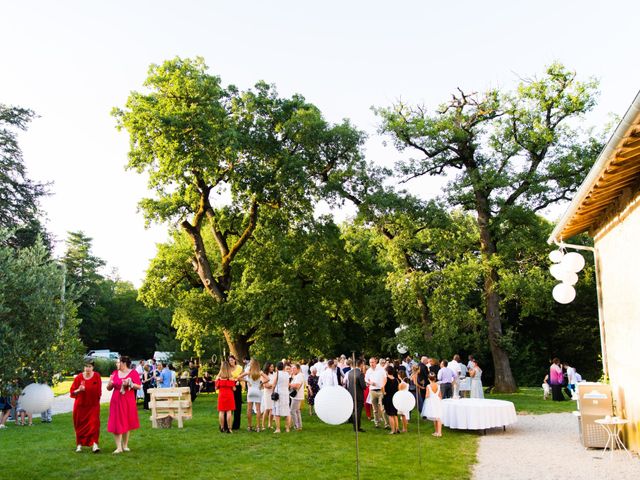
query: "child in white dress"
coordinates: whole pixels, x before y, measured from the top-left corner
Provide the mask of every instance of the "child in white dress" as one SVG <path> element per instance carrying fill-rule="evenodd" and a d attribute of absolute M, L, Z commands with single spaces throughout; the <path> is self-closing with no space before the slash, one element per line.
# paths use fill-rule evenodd
<path fill-rule="evenodd" d="M 426 389 L 426 396 L 422 412 L 422 416 L 434 422 L 434 430 L 433 436 L 438 437 L 442 437 L 442 394 L 440 390 L 440 386 L 437 382 L 436 374 L 430 373 L 428 377 L 430 383 L 429 384 Z"/>

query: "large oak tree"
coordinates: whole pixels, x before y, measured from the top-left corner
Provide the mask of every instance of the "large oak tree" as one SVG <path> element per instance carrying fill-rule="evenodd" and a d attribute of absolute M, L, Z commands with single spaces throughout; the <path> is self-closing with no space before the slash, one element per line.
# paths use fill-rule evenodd
<path fill-rule="evenodd" d="M 601 142 L 581 133 L 574 127 L 575 121 L 595 105 L 596 81 L 578 82 L 575 74 L 558 64 L 552 64 L 541 78 L 523 80 L 513 94 L 492 90 L 482 94 L 455 92 L 450 101 L 434 111 L 400 102 L 390 107 L 375 110 L 381 119 L 380 132 L 390 135 L 398 149 L 410 152 L 414 157 L 400 163 L 398 171 L 408 179 L 429 175 L 451 175 L 446 195 L 449 204 L 475 213 L 479 235 L 479 250 L 483 263 L 485 315 L 489 342 L 495 369 L 495 387 L 497 391 L 512 392 L 516 387 L 503 337 L 499 268 L 502 245 L 532 220 L 531 212 L 539 212 L 558 202 L 570 199 L 589 169 L 601 147 Z"/>
<path fill-rule="evenodd" d="M 234 287 L 234 263 L 270 210 L 281 210 L 289 222 L 309 214 L 318 200 L 334 198 L 337 190 L 349 188 L 348 179 L 353 171 L 360 170 L 364 163 L 360 151 L 364 136 L 347 122 L 332 125 L 324 119 L 319 109 L 297 94 L 287 98 L 280 97 L 273 86 L 260 81 L 253 89 L 242 91 L 233 86 L 223 86 L 220 78 L 209 73 L 202 59 L 175 59 L 150 67 L 145 92 L 132 92 L 124 108 L 113 110 L 119 125 L 130 133 L 130 148 L 128 168 L 147 173 L 153 196 L 142 201 L 140 205 L 148 220 L 178 225 L 191 239 L 191 263 L 201 289 L 218 305 L 227 303 Z M 247 354 L 255 329 L 248 325 L 245 329 L 227 327 L 222 330 L 231 352 L 243 356 Z M 216 245 L 209 248 L 205 245 L 204 230 L 211 234 Z"/>

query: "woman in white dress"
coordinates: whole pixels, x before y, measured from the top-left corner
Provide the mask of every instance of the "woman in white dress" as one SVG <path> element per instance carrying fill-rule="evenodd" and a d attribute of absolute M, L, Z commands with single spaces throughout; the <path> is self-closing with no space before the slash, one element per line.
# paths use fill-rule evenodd
<path fill-rule="evenodd" d="M 272 429 L 272 418 L 273 400 L 270 398 L 273 391 L 274 382 L 276 377 L 275 369 L 273 363 L 267 361 L 264 365 L 262 370 L 267 376 L 268 381 L 263 385 L 262 410 L 263 411 L 261 428 L 265 431 L 265 422 L 267 422 L 267 428 Z"/>
<path fill-rule="evenodd" d="M 432 372 L 428 374 L 429 384 L 426 388 L 426 394 L 422 412 L 422 416 L 434 422 L 434 431 L 433 436 L 438 437 L 442 437 L 442 394 L 440 390 L 440 386 L 437 382 L 437 376 Z"/>
<path fill-rule="evenodd" d="M 472 367 L 469 371 L 469 375 L 471 378 L 471 385 L 470 398 L 484 398 L 481 376 L 483 371 L 480 369 L 476 360 L 472 360 Z"/>
<path fill-rule="evenodd" d="M 263 384 L 268 383 L 269 379 L 261 370 L 257 360 L 251 358 L 249 365 L 249 370 L 242 373 L 237 380 L 245 380 L 247 385 L 247 413 L 248 431 L 254 431 L 259 432 L 261 423 L 261 405 L 263 396 L 262 389 Z M 254 430 L 252 423 L 254 408 L 256 415 L 256 426 Z"/>
<path fill-rule="evenodd" d="M 291 420 L 291 416 L 289 402 L 289 382 L 290 378 L 289 373 L 284 370 L 284 363 L 281 361 L 276 364 L 276 376 L 274 383 L 273 393 L 277 393 L 279 397 L 277 401 L 273 400 L 273 413 L 275 425 L 274 433 L 280 433 L 280 421 L 281 417 L 286 417 L 286 432 L 290 432 Z"/>

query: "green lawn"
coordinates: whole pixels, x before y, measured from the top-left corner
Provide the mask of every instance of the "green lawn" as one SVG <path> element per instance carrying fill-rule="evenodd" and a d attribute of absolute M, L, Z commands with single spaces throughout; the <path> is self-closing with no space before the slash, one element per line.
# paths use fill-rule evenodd
<path fill-rule="evenodd" d="M 542 387 L 524 387 L 519 389 L 518 393 L 512 394 L 494 394 L 486 395 L 486 398 L 490 398 L 507 400 L 513 402 L 516 408 L 517 414 L 536 414 L 553 413 L 570 412 L 576 410 L 576 402 L 572 401 L 556 402 L 552 401 L 550 397 L 546 400 L 543 399 Z"/>
<path fill-rule="evenodd" d="M 218 433 L 215 394 L 198 397 L 194 405 L 194 419 L 187 421 L 185 429 L 153 430 L 146 412 L 140 410 L 141 429 L 132 433 L 130 444 L 131 452 L 115 456 L 110 453 L 115 448 L 112 436 L 106 432 L 108 405 L 102 407 L 101 454 L 95 455 L 86 451 L 80 454 L 74 452 L 75 442 L 71 414 L 55 415 L 52 424 L 41 424 L 37 419 L 32 427 L 18 427 L 13 424 L 0 432 L 0 478 L 93 479 L 151 478 L 218 479 L 347 479 L 356 477 L 354 433 L 350 425 L 330 426 L 308 416 L 306 407 L 303 415 L 304 431 L 276 435 L 270 432 L 246 432 L 246 417 L 241 431 L 230 435 Z M 431 422 L 421 421 L 421 465 L 418 461 L 418 442 L 416 414 L 407 434 L 389 436 L 385 430 L 373 428 L 371 421 L 364 425 L 366 432 L 359 435 L 361 479 L 469 479 L 476 456 L 478 434 L 443 429 L 443 438 L 432 438 L 433 427 Z"/>
<path fill-rule="evenodd" d="M 67 376 L 69 377 L 64 377 L 52 388 L 55 396 L 63 395 L 69 393 L 70 388 L 73 382 L 74 376 Z"/>

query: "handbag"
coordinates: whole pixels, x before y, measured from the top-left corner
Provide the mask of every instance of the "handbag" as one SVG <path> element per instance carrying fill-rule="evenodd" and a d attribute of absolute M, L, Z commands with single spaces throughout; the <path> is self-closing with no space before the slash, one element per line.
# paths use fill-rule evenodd
<path fill-rule="evenodd" d="M 293 398 L 294 400 L 297 395 L 298 391 L 297 389 L 294 389 L 289 391 L 289 397 Z"/>
<path fill-rule="evenodd" d="M 273 391 L 275 392 L 272 392 L 271 397 L 272 401 L 278 401 L 279 399 L 279 394 L 277 391 Z M 277 388 L 278 377 L 279 371 L 276 375 L 276 387 L 274 388 Z"/>

